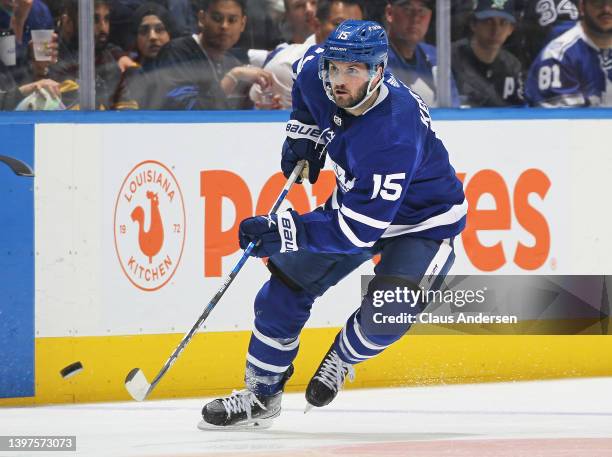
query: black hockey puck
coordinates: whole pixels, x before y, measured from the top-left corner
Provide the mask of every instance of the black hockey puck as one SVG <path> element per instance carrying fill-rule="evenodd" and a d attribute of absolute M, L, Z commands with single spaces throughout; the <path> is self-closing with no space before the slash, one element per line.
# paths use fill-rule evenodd
<path fill-rule="evenodd" d="M 65 379 L 66 379 L 77 374 L 83 370 L 83 366 L 81 362 L 77 361 L 65 367 L 60 371 L 60 375 Z"/>

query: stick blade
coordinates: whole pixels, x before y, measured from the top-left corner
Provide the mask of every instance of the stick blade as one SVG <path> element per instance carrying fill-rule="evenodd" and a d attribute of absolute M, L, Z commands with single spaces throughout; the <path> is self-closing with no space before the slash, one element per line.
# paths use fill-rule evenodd
<path fill-rule="evenodd" d="M 133 399 L 140 402 L 145 400 L 148 394 L 149 390 L 151 386 L 147 380 L 143 372 L 138 368 L 133 368 L 127 375 L 125 381 L 125 385 L 126 389 L 130 395 Z"/>
<path fill-rule="evenodd" d="M 0 162 L 4 162 L 5 164 L 9 166 L 14 173 L 19 176 L 30 177 L 34 177 L 33 170 L 25 163 L 17 159 L 11 157 L 0 155 Z"/>

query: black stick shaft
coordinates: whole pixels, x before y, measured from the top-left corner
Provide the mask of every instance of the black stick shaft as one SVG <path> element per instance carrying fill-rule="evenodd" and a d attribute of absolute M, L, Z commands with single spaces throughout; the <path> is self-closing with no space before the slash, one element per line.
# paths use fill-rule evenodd
<path fill-rule="evenodd" d="M 146 398 L 174 363 L 181 353 L 210 314 L 227 290 L 246 262 L 252 250 L 256 246 L 253 241 L 245 250 L 242 256 L 212 299 L 207 305 L 198 319 L 191 329 L 183 338 L 170 357 L 152 381 L 145 396 Z M 294 169 L 269 213 L 270 214 L 276 213 L 292 186 L 300 175 L 306 162 L 299 162 Z"/>

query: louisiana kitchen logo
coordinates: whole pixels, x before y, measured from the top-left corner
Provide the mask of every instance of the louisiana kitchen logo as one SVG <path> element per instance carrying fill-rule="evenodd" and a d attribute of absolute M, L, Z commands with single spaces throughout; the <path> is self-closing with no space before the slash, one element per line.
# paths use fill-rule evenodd
<path fill-rule="evenodd" d="M 139 163 L 128 174 L 122 184 L 116 199 L 114 219 L 114 237 L 117 256 L 124 274 L 134 286 L 144 291 L 155 291 L 167 284 L 175 273 L 182 255 L 185 239 L 186 216 L 183 198 L 178 182 L 170 169 L 160 162 L 150 160 Z"/>

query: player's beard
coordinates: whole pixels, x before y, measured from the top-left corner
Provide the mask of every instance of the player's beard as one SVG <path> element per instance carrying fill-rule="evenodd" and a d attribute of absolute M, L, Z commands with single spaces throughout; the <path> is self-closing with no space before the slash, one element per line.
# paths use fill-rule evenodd
<path fill-rule="evenodd" d="M 339 101 L 335 94 L 333 95 L 335 103 L 339 107 L 344 109 L 351 108 L 361 102 L 366 95 L 368 86 L 370 82 L 366 82 L 360 87 L 355 96 L 349 96 L 344 99 L 344 101 Z"/>
<path fill-rule="evenodd" d="M 590 31 L 595 34 L 599 35 L 603 37 L 612 37 L 612 26 L 608 29 L 604 29 L 600 26 L 596 22 L 591 15 L 585 12 L 583 18 L 584 18 L 585 24 Z"/>

